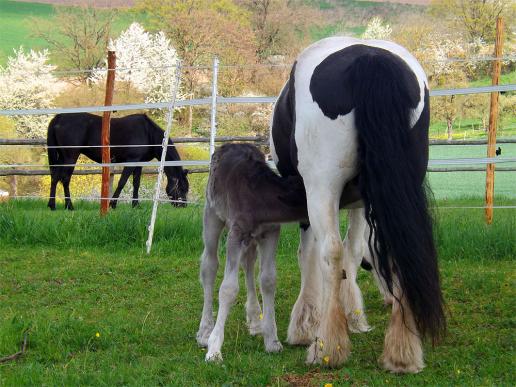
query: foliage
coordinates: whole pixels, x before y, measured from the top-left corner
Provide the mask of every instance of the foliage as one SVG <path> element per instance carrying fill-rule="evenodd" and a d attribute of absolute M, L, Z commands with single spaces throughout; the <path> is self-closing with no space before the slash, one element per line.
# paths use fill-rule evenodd
<path fill-rule="evenodd" d="M 144 95 L 146 103 L 170 101 L 179 89 L 179 85 L 176 85 L 176 77 L 179 60 L 176 50 L 171 46 L 170 41 L 162 31 L 154 34 L 145 31 L 141 25 L 135 22 L 114 41 L 110 41 L 109 49 L 116 52 L 116 66 L 121 69 L 117 72 L 116 78 L 117 82 L 125 82 Z M 97 69 L 92 73 L 91 80 L 96 83 L 105 83 L 106 70 Z M 179 93 L 178 99 L 182 98 Z"/>
<path fill-rule="evenodd" d="M 55 7 L 55 17 L 49 22 L 43 23 L 35 18 L 34 23 L 35 35 L 45 40 L 63 62 L 65 68 L 88 70 L 98 67 L 105 58 L 107 44 L 110 34 L 114 16 L 114 12 L 100 11 L 93 7 Z M 83 79 L 87 79 L 88 72 L 77 75 Z"/>
<path fill-rule="evenodd" d="M 433 0 L 431 9 L 438 17 L 447 18 L 455 27 L 464 31 L 467 35 L 470 41 L 477 39 L 482 39 L 483 41 L 494 42 L 495 36 L 495 27 L 497 17 L 501 16 L 505 18 L 507 31 L 510 35 L 511 32 L 510 21 L 516 17 L 516 3 L 511 0 Z"/>
<path fill-rule="evenodd" d="M 56 67 L 47 63 L 48 51 L 37 52 L 32 50 L 26 53 L 21 46 L 18 50 L 14 50 L 15 57 L 8 57 L 8 63 L 5 68 L 0 65 L 0 109 L 36 109 L 52 107 L 54 98 L 63 88 L 63 84 L 56 79 L 52 72 Z M 45 137 L 47 125 L 50 118 L 44 115 L 15 116 L 16 130 L 22 137 L 31 138 Z"/>
<path fill-rule="evenodd" d="M 365 31 L 362 35 L 362 39 L 375 39 L 388 40 L 392 32 L 392 28 L 387 24 L 383 24 L 381 17 L 374 17 L 368 23 Z"/>

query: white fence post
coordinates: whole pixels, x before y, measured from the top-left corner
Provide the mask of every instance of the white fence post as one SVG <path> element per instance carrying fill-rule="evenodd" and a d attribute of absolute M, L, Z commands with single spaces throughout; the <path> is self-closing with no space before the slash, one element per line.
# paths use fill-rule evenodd
<path fill-rule="evenodd" d="M 217 109 L 217 84 L 218 78 L 219 60 L 216 56 L 213 61 L 212 89 L 211 108 L 211 119 L 210 142 L 210 161 L 215 149 L 215 141 L 217 125 L 216 119 Z"/>
<path fill-rule="evenodd" d="M 171 83 L 171 88 L 174 87 L 171 101 L 169 105 L 167 117 L 167 124 L 162 143 L 162 153 L 159 167 L 158 168 L 158 175 L 155 189 L 155 193 L 153 202 L 153 206 L 150 223 L 148 229 L 149 233 L 147 243 L 146 241 L 147 254 L 150 254 L 153 240 L 154 228 L 157 214 L 157 210 L 161 189 L 161 182 L 163 174 L 170 133 L 171 130 L 173 117 L 180 80 L 181 74 L 181 64 L 179 61 L 177 66 L 175 83 Z"/>

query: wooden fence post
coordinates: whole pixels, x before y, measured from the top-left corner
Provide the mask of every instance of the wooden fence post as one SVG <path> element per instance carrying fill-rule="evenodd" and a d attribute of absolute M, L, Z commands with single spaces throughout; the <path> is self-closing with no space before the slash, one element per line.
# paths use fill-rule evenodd
<path fill-rule="evenodd" d="M 110 120 L 111 112 L 107 111 L 103 113 L 102 126 L 101 142 L 102 148 L 102 163 L 107 164 L 111 162 L 110 153 Z M 116 56 L 114 51 L 108 51 L 108 69 L 106 85 L 105 106 L 111 106 L 113 101 L 113 96 L 115 76 Z M 110 168 L 103 165 L 102 170 L 101 204 L 100 213 L 102 215 L 106 215 L 108 211 L 110 190 Z"/>
<path fill-rule="evenodd" d="M 487 151 L 487 157 L 491 158 L 495 157 L 496 135 L 498 116 L 498 110 L 499 92 L 493 92 L 491 95 L 490 106 L 489 127 Z M 503 45 L 503 18 L 499 17 L 498 16 L 496 26 L 495 57 L 493 64 L 492 85 L 498 85 L 501 69 L 501 61 Z M 486 202 L 485 213 L 486 223 L 491 224 L 493 220 L 494 178 L 495 166 L 494 162 L 487 165 L 486 172 L 486 189 L 485 198 Z"/>

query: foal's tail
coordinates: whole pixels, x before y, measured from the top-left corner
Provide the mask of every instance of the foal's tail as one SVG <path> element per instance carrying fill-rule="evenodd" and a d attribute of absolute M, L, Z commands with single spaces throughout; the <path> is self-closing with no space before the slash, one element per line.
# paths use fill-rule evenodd
<path fill-rule="evenodd" d="M 437 256 L 432 233 L 432 220 L 428 210 L 427 199 L 423 182 L 428 160 L 428 90 L 425 96 L 425 108 L 421 114 L 420 122 L 411 130 L 410 113 L 419 98 L 417 79 L 404 62 L 392 54 L 385 56 L 363 55 L 350 67 L 351 79 L 360 80 L 353 90 L 354 112 L 359 141 L 360 179 L 360 188 L 364 203 L 367 222 L 374 232 L 369 239 L 369 247 L 377 258 L 379 273 L 385 280 L 390 292 L 399 283 L 401 295 L 412 311 L 419 333 L 423 336 L 430 336 L 435 343 L 444 332 L 446 326 L 437 262 Z"/>
<path fill-rule="evenodd" d="M 57 170 L 54 166 L 59 164 L 60 158 L 59 148 L 55 148 L 58 144 L 56 138 L 55 127 L 60 119 L 60 113 L 51 120 L 48 127 L 47 136 L 47 144 L 48 162 L 51 174 L 53 175 Z"/>

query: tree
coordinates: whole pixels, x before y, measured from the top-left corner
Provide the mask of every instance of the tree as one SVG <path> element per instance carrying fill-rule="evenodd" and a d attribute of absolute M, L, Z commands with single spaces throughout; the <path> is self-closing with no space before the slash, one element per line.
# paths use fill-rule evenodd
<path fill-rule="evenodd" d="M 149 103 L 167 101 L 171 100 L 180 86 L 176 84 L 176 75 L 179 59 L 176 51 L 169 40 L 162 31 L 154 34 L 145 31 L 139 23 L 132 23 L 126 31 L 122 32 L 120 36 L 109 44 L 109 50 L 115 50 L 117 67 L 121 69 L 116 75 L 117 81 L 129 83 L 145 96 L 145 102 Z M 97 70 L 92 73 L 91 79 L 96 83 L 105 82 L 106 70 Z"/>
<path fill-rule="evenodd" d="M 433 13 L 441 17 L 449 20 L 457 27 L 465 31 L 471 41 L 478 39 L 488 42 L 494 41 L 495 37 L 495 27 L 497 17 L 504 16 L 507 21 L 513 20 L 516 16 L 516 3 L 512 0 L 433 0 L 431 6 Z M 506 24 L 509 32 L 509 23 Z"/>
<path fill-rule="evenodd" d="M 64 84 L 56 79 L 51 72 L 55 70 L 55 66 L 48 64 L 48 51 L 37 52 L 32 50 L 26 54 L 21 46 L 18 50 L 14 50 L 15 57 L 9 57 L 6 68 L 0 67 L 0 109 L 36 109 L 52 107 L 52 100 L 64 89 Z M 49 118 L 45 115 L 14 116 L 17 132 L 22 136 L 28 138 L 37 138 L 45 136 Z"/>
<path fill-rule="evenodd" d="M 362 35 L 362 39 L 382 39 L 386 40 L 389 39 L 392 32 L 392 28 L 387 24 L 383 24 L 381 17 L 373 17 L 368 23 L 365 31 Z"/>
<path fill-rule="evenodd" d="M 105 58 L 107 45 L 110 35 L 112 22 L 115 14 L 110 10 L 99 10 L 93 7 L 55 7 L 55 16 L 50 22 L 43 24 L 34 18 L 34 35 L 43 39 L 48 42 L 55 57 L 61 61 L 64 68 L 90 70 L 99 67 Z M 77 75 L 84 80 L 89 77 L 89 73 Z"/>

